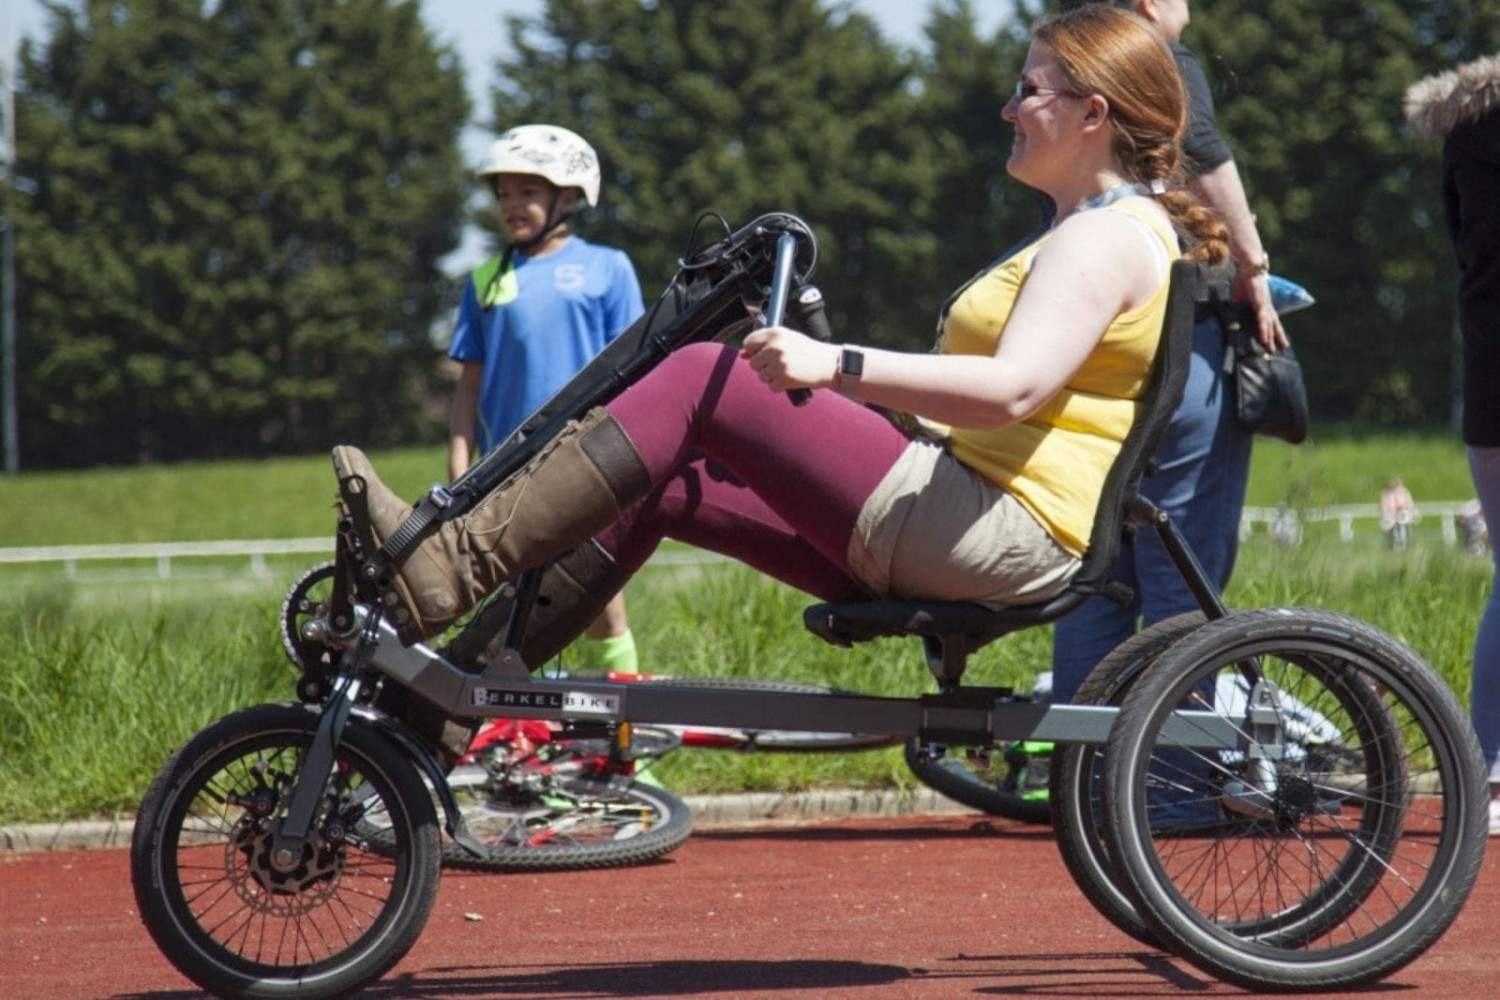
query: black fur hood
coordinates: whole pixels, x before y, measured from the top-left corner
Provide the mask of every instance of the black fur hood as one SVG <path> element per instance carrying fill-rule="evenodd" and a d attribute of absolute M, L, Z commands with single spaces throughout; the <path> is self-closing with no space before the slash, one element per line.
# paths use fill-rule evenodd
<path fill-rule="evenodd" d="M 1410 86 L 1405 93 L 1404 104 L 1405 115 L 1413 130 L 1424 137 L 1441 140 L 1460 126 L 1475 120 L 1490 111 L 1500 107 L 1500 55 L 1490 55 L 1462 65 L 1453 70 L 1425 78 Z"/>

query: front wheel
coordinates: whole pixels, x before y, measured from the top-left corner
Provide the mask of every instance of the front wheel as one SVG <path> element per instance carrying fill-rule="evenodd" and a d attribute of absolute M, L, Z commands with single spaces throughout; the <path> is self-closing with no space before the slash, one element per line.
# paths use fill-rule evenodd
<path fill-rule="evenodd" d="M 426 923 L 437 892 L 440 871 L 438 829 L 429 795 L 410 762 L 378 733 L 352 719 L 345 729 L 330 776 L 300 855 L 285 862 L 271 850 L 320 716 L 311 706 L 262 705 L 229 715 L 199 732 L 170 757 L 149 787 L 140 809 L 131 847 L 131 880 L 143 922 L 166 957 L 186 976 L 219 997 L 332 998 L 347 995 L 380 977 L 408 951 Z M 372 824 L 390 832 L 388 850 L 376 851 L 357 831 Z"/>

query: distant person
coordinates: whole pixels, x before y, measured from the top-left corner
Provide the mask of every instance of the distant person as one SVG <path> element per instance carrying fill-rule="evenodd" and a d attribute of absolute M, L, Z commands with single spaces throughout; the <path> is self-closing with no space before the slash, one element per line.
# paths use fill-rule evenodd
<path fill-rule="evenodd" d="M 577 211 L 597 204 L 601 177 L 596 151 L 575 132 L 553 125 L 531 124 L 506 130 L 489 148 L 477 173 L 494 194 L 506 246 L 503 253 L 479 266 L 466 284 L 449 353 L 462 367 L 451 410 L 449 475 L 456 480 L 474 460 L 505 440 L 530 415 L 643 313 L 642 293 L 633 266 L 624 251 L 590 243 L 572 233 L 568 222 Z M 638 656 L 620 588 L 626 579 L 607 555 L 590 544 L 566 558 L 547 581 L 570 603 L 585 592 L 600 605 L 584 634 L 591 641 L 585 666 L 630 673 L 638 670 Z"/>
<path fill-rule="evenodd" d="M 1155 456 L 1156 473 L 1142 481 L 1141 493 L 1172 517 L 1210 579 L 1221 592 L 1227 586 L 1236 557 L 1251 454 L 1252 436 L 1240 427 L 1235 413 L 1233 383 L 1224 371 L 1225 332 L 1217 318 L 1204 317 L 1195 329 L 1192 359 L 1184 399 L 1163 436 Z M 1231 297 L 1250 306 L 1258 339 L 1268 350 L 1288 343 L 1270 295 L 1269 265 L 1233 154 L 1216 126 L 1211 88 L 1195 55 L 1179 41 L 1191 18 L 1186 0 L 1060 0 L 1062 10 L 1105 4 L 1136 13 L 1168 44 L 1186 91 L 1190 118 L 1182 143 L 1190 188 L 1226 224 L 1235 267 Z M 1122 551 L 1114 576 L 1135 589 L 1135 601 L 1129 608 L 1097 596 L 1057 623 L 1054 629 L 1053 671 L 1054 697 L 1060 702 L 1071 701 L 1082 681 L 1099 661 L 1138 629 L 1199 607 L 1154 532 L 1142 531 Z"/>
<path fill-rule="evenodd" d="M 1406 114 L 1417 132 L 1443 142 L 1442 191 L 1445 221 L 1456 253 L 1459 272 L 1458 321 L 1463 341 L 1463 397 L 1462 436 L 1467 449 L 1471 473 L 1485 518 L 1500 510 L 1500 55 L 1491 55 L 1414 84 L 1405 94 Z M 1500 835 L 1500 576 L 1496 577 L 1480 620 L 1473 654 L 1471 716 L 1490 772 L 1489 828 L 1491 836 Z"/>
<path fill-rule="evenodd" d="M 1268 528 L 1268 532 L 1273 541 L 1281 546 L 1292 547 L 1299 545 L 1302 537 L 1302 528 L 1297 511 L 1285 502 L 1280 502 Z"/>
<path fill-rule="evenodd" d="M 1392 477 L 1380 495 L 1380 523 L 1391 548 L 1398 551 L 1405 550 L 1408 545 L 1411 525 L 1419 519 L 1419 512 L 1409 491 L 1399 477 Z"/>
<path fill-rule="evenodd" d="M 1455 524 L 1465 550 L 1474 555 L 1488 554 L 1490 550 L 1486 521 L 1484 517 L 1482 506 L 1476 498 L 1464 503 L 1460 509 L 1454 516 Z"/>

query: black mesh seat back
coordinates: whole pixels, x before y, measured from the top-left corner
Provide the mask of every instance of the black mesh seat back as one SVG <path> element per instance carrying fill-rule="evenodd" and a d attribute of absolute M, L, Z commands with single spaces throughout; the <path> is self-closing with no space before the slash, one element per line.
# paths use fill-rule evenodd
<path fill-rule="evenodd" d="M 1098 592 L 1108 581 L 1123 532 L 1126 503 L 1136 495 L 1150 459 L 1184 395 L 1191 357 L 1196 304 L 1207 289 L 1205 264 L 1181 258 L 1172 264 L 1164 325 L 1146 395 L 1146 405 L 1133 424 L 1104 482 L 1087 551 L 1069 590 L 1087 593 Z"/>

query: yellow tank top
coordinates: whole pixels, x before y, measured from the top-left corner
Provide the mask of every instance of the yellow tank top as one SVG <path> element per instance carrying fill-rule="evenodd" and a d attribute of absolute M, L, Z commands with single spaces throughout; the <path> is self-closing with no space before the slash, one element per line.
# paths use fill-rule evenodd
<path fill-rule="evenodd" d="M 1059 392 L 1026 420 L 994 429 L 952 429 L 948 436 L 954 457 L 1015 495 L 1071 554 L 1080 555 L 1086 550 L 1104 481 L 1141 407 L 1164 321 L 1168 284 L 1164 276 L 1162 286 L 1147 303 L 1116 318 L 1090 355 Z M 1043 237 L 981 275 L 959 294 L 944 317 L 939 351 L 946 354 L 993 355 L 1037 252 L 1048 237 Z M 1169 261 L 1179 256 L 1176 234 L 1138 199 L 1128 199 L 1095 211 L 1123 211 L 1145 222 L 1163 240 Z"/>

